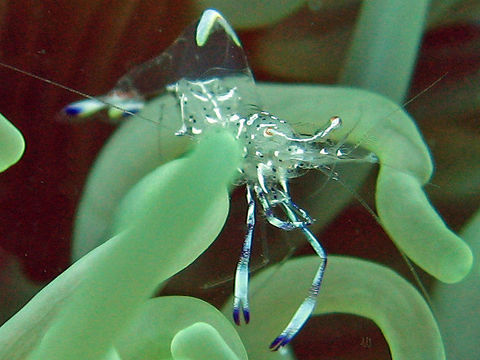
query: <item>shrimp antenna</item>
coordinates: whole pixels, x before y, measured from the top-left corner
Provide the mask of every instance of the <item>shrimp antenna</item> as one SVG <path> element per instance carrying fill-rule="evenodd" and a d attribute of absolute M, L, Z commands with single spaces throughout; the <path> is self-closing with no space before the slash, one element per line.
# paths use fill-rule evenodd
<path fill-rule="evenodd" d="M 435 86 L 441 81 L 448 75 L 448 72 L 446 72 L 421 91 L 408 100 L 404 103 L 403 103 L 402 107 L 405 107 L 414 101 L 418 98 L 422 96 L 428 91 Z"/>
<path fill-rule="evenodd" d="M 435 86 L 441 81 L 448 75 L 448 72 L 446 72 L 438 78 L 425 88 L 421 91 L 409 99 L 396 109 L 392 111 L 386 115 L 381 118 L 385 119 L 390 119 L 391 116 L 402 110 L 408 105 L 423 95 Z M 368 134 L 371 129 L 375 124 L 373 124 L 363 137 L 353 145 L 351 152 L 360 147 L 363 142 L 368 135 Z"/>

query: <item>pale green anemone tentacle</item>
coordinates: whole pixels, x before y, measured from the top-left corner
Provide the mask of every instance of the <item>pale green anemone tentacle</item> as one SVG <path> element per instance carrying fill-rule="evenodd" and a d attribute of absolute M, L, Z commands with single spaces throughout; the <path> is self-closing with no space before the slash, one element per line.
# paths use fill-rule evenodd
<path fill-rule="evenodd" d="M 0 113 L 0 172 L 4 171 L 14 164 L 19 161 L 23 154 L 25 148 L 25 144 L 24 139 L 20 131 L 14 126 Z"/>
<path fill-rule="evenodd" d="M 387 231 L 397 242 L 402 250 L 416 263 L 440 280 L 447 283 L 453 283 L 462 280 L 469 272 L 473 263 L 473 256 L 469 247 L 457 235 L 450 231 L 433 208 L 429 206 L 429 202 L 421 188 L 421 183 L 414 177 L 390 168 L 382 168 L 379 174 L 376 193 L 377 209 L 383 225 Z M 404 194 L 398 197 L 391 194 Z"/>
<path fill-rule="evenodd" d="M 197 333 L 194 328 L 190 334 L 179 335 L 179 333 L 195 324 L 208 324 L 209 328 L 196 328 L 200 333 L 204 330 L 212 334 L 213 340 L 218 339 L 215 349 L 208 349 L 204 346 L 194 351 L 198 354 L 194 359 L 213 359 L 218 357 L 209 356 L 209 351 L 224 351 L 235 359 L 247 360 L 246 352 L 234 326 L 221 312 L 211 305 L 201 300 L 195 298 L 182 296 L 168 296 L 150 299 L 140 307 L 137 315 L 128 328 L 119 338 L 116 342 L 116 346 L 122 359 L 164 359 L 171 358 L 173 352 L 174 358 L 179 356 L 186 348 L 182 350 L 186 337 Z M 193 341 L 188 347 L 198 344 L 197 339 L 189 339 Z"/>
<path fill-rule="evenodd" d="M 238 360 L 238 358 L 228 346 L 216 329 L 206 323 L 198 322 L 178 332 L 174 338 L 171 345 L 171 350 L 174 360 L 183 360 L 187 359 L 192 360 L 206 360 L 210 359 L 227 360 Z"/>
<path fill-rule="evenodd" d="M 349 313 L 372 319 L 378 326 L 388 342 L 393 360 L 445 360 L 445 355 L 443 345 L 439 330 L 430 309 L 421 295 L 413 286 L 389 268 L 367 261 L 348 257 L 330 256 L 318 302 L 314 314 Z M 251 284 L 252 295 L 251 300 L 252 320 L 248 326 L 240 327 L 238 331 L 247 349 L 249 358 L 269 360 L 276 359 L 276 355 L 269 352 L 267 345 L 287 323 L 298 305 L 303 299 L 305 290 L 309 285 L 310 277 L 305 274 L 314 274 L 320 261 L 313 255 L 288 261 L 278 267 L 272 267 L 253 277 Z M 231 310 L 230 301 L 222 312 L 227 315 Z"/>
<path fill-rule="evenodd" d="M 444 282 L 457 282 L 468 274 L 473 260 L 471 251 L 467 244 L 447 227 L 429 202 L 421 187 L 431 178 L 433 167 L 428 150 L 412 119 L 397 105 L 383 97 L 366 91 L 346 88 L 330 88 L 314 86 L 290 86 L 273 84 L 261 87 L 270 111 L 283 118 L 294 119 L 300 123 L 298 128 L 311 133 L 333 115 L 341 116 L 344 125 L 341 129 L 332 133 L 332 138 L 341 140 L 348 135 L 348 142 L 359 145 L 374 152 L 378 156 L 381 169 L 378 177 L 376 193 L 377 210 L 383 226 L 396 244 L 416 263 L 426 271 Z M 275 93 L 275 98 L 269 95 Z"/>
<path fill-rule="evenodd" d="M 430 0 L 372 0 L 363 2 L 356 22 L 349 49 L 340 78 L 340 83 L 365 89 L 381 94 L 399 103 L 403 102 L 410 83 L 423 33 Z"/>
<path fill-rule="evenodd" d="M 206 136 L 187 157 L 171 162 L 155 171 L 150 177 L 156 179 L 149 182 L 153 189 L 144 189 L 151 196 L 142 199 L 141 210 L 119 234 L 94 250 L 73 265 L 36 296 L 18 313 L 0 329 L 0 358 L 20 359 L 35 348 L 29 359 L 63 359 L 98 359 L 106 355 L 122 328 L 126 327 L 141 305 L 149 298 L 160 283 L 187 266 L 203 252 L 214 240 L 223 226 L 228 212 L 229 202 L 227 189 L 237 168 L 240 156 L 237 144 L 231 135 L 222 132 Z"/>
<path fill-rule="evenodd" d="M 238 166 L 240 157 L 239 147 L 231 135 L 223 131 L 207 135 L 188 157 L 171 162 L 155 171 L 143 191 L 150 195 L 141 199 L 142 203 L 122 232 L 106 243 L 109 251 L 103 251 L 95 266 L 85 276 L 78 288 L 52 324 L 34 353 L 32 359 L 58 360 L 69 359 L 97 359 L 106 353 L 121 329 L 127 326 L 139 307 L 154 291 L 159 284 L 195 260 L 213 241 L 226 220 L 228 205 L 227 189 Z M 208 229 L 214 229 L 209 231 L 209 237 L 201 234 Z"/>
<path fill-rule="evenodd" d="M 432 295 L 432 301 L 438 321 L 444 337 L 447 356 L 450 359 L 474 359 L 478 357 L 479 347 L 478 339 L 480 332 L 480 305 L 479 305 L 480 293 L 480 208 L 466 223 L 461 231 L 461 235 L 471 247 L 475 257 L 475 261 L 472 270 L 466 278 L 461 282 L 455 285 L 436 283 L 433 288 Z"/>

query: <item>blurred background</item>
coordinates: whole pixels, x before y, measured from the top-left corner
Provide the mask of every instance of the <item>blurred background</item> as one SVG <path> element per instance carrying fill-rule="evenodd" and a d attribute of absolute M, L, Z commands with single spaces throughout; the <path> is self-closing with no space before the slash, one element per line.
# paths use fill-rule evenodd
<path fill-rule="evenodd" d="M 0 2 L 0 61 L 91 95 L 106 93 L 127 70 L 159 54 L 207 7 L 215 6 L 237 30 L 257 81 L 334 84 L 338 81 L 361 4 L 359 0 L 275 1 L 270 2 L 185 1 L 143 1 L 139 0 L 42 2 L 30 0 Z M 76 123 L 58 121 L 57 113 L 67 103 L 78 100 L 78 96 L 63 89 L 8 69 L 0 68 L 0 110 L 25 136 L 27 146 L 25 155 L 19 163 L 0 176 L 0 323 L 4 322 L 41 288 L 69 266 L 73 220 L 85 180 L 97 153 L 116 125 L 96 120 Z M 436 173 L 426 188 L 432 202 L 452 229 L 458 230 L 477 208 L 480 201 L 480 121 L 480 4 L 476 1 L 431 1 L 427 24 L 407 98 L 414 97 L 442 77 L 438 83 L 408 105 L 406 109 L 417 121 L 434 158 Z M 385 359 L 389 357 L 388 346 L 373 322 L 348 315 L 329 315 L 311 320 L 293 344 L 299 359 Z M 237 188 L 232 195 L 232 210 L 227 226 L 209 258 L 208 254 L 181 279 L 166 288 L 164 293 L 186 293 L 201 297 L 219 306 L 231 292 L 231 279 L 243 240 L 245 225 L 244 188 Z M 401 256 L 377 223 L 361 204 L 354 201 L 317 235 L 329 253 L 361 256 L 386 264 L 411 279 L 411 275 Z M 286 235 L 265 227 L 259 230 L 269 251 L 267 256 L 262 246 L 254 261 L 259 267 L 265 258 L 273 263 L 293 252 L 285 241 L 272 243 L 273 239 L 285 239 Z M 371 205 L 374 192 L 374 173 L 359 194 Z M 211 258 L 225 259 L 226 268 L 213 268 Z M 431 281 L 421 273 L 427 287 Z"/>

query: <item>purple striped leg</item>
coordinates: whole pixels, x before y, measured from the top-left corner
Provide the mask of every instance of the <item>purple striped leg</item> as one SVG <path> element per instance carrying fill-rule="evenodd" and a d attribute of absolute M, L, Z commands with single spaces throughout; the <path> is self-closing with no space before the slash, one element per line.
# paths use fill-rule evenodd
<path fill-rule="evenodd" d="M 241 255 L 237 267 L 235 277 L 234 296 L 233 313 L 233 317 L 236 324 L 240 326 L 240 312 L 242 312 L 245 323 L 249 323 L 248 287 L 249 275 L 249 263 L 251 252 L 251 245 L 254 232 L 255 220 L 255 201 L 253 197 L 251 186 L 247 183 L 246 188 L 246 194 L 248 206 L 247 217 L 247 231 L 244 242 Z"/>
<path fill-rule="evenodd" d="M 300 228 L 310 244 L 321 260 L 320 265 L 315 275 L 311 286 L 308 295 L 298 309 L 286 327 L 278 337 L 271 343 L 270 348 L 271 350 L 275 351 L 289 343 L 304 325 L 311 315 L 315 307 L 317 298 L 322 281 L 327 261 L 327 255 L 321 245 L 311 231 L 303 224 Z M 298 220 L 295 212 L 296 208 L 289 202 L 283 203 L 283 205 L 289 218 L 293 222 Z"/>

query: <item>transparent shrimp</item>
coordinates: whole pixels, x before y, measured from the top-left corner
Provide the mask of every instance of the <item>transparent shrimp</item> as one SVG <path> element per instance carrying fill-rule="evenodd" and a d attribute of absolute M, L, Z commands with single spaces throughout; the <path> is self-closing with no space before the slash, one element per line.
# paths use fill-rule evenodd
<path fill-rule="evenodd" d="M 173 44 L 157 57 L 134 68 L 121 78 L 108 94 L 98 97 L 91 97 L 68 105 L 62 110 L 67 116 L 86 117 L 106 108 L 110 117 L 115 118 L 131 115 L 140 111 L 148 98 L 164 93 L 174 96 L 177 102 L 182 121 L 174 135 L 196 138 L 211 127 L 221 127 L 230 131 L 241 144 L 243 151 L 243 161 L 239 170 L 239 185 L 245 184 L 248 208 L 246 221 L 247 230 L 235 275 L 233 317 L 236 324 L 240 325 L 242 315 L 245 323 L 249 323 L 250 313 L 248 298 L 249 264 L 258 204 L 268 222 L 273 226 L 286 231 L 300 231 L 321 260 L 306 297 L 282 332 L 270 345 L 270 349 L 277 350 L 289 343 L 307 321 L 314 310 L 327 262 L 326 252 L 309 227 L 313 222 L 307 211 L 295 204 L 290 195 L 289 180 L 303 175 L 306 170 L 315 169 L 330 175 L 332 166 L 339 162 L 378 162 L 374 153 L 358 150 L 358 144 L 348 145 L 345 140 L 333 141 L 329 136 L 343 125 L 339 116 L 333 116 L 322 128 L 311 135 L 299 135 L 287 121 L 279 118 L 263 109 L 256 91 L 254 79 L 239 39 L 227 21 L 215 10 L 210 9 L 204 12 L 198 21 L 186 28 Z"/>

